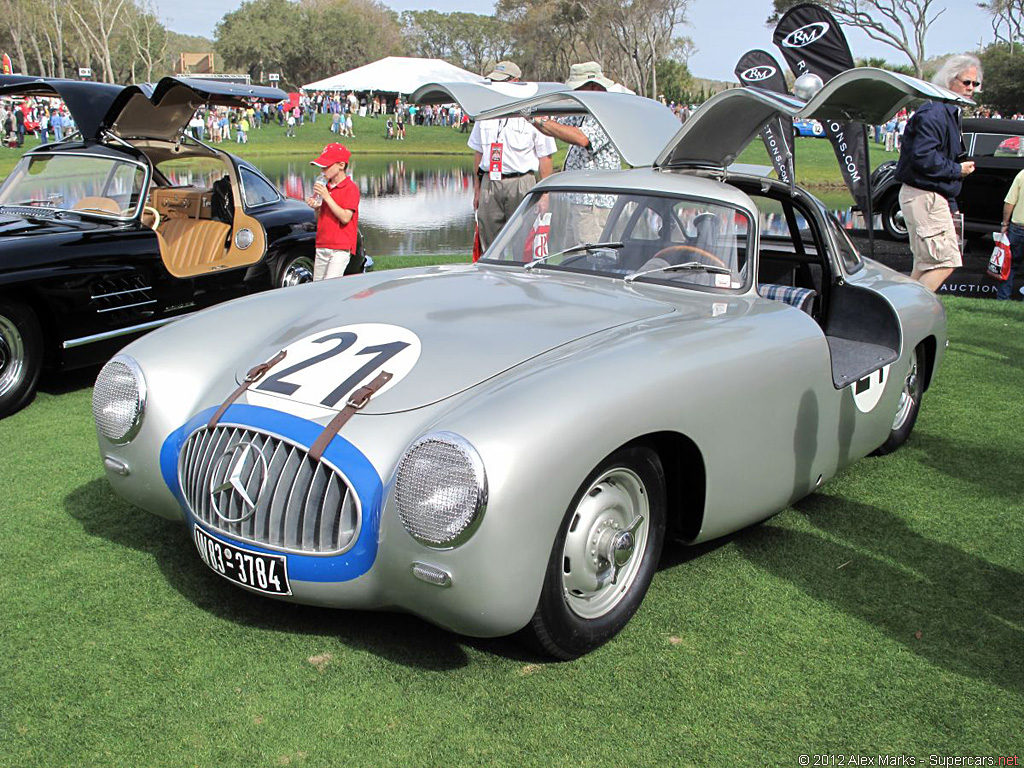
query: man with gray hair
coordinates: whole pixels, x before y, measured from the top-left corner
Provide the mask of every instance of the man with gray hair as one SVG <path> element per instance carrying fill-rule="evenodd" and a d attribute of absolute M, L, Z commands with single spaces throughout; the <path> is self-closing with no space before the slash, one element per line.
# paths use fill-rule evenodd
<path fill-rule="evenodd" d="M 962 139 L 960 110 L 955 105 L 929 101 L 919 108 L 906 126 L 895 176 L 902 184 L 899 195 L 900 206 L 907 225 L 914 262 L 911 277 L 934 291 L 938 290 L 955 268 L 962 266 L 960 247 L 952 215 L 957 212 L 956 196 L 961 192 L 962 178 L 975 171 L 975 163 L 965 159 L 966 151 Z M 982 67 L 977 57 L 965 54 L 948 57 L 933 80 L 934 83 L 970 99 L 981 85 Z"/>

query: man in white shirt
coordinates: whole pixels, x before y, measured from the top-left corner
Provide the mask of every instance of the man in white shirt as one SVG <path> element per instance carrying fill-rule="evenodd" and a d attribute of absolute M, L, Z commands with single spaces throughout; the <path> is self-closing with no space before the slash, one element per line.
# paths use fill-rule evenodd
<path fill-rule="evenodd" d="M 516 208 L 536 182 L 536 173 L 543 179 L 552 173 L 551 157 L 557 149 L 554 139 L 542 134 L 521 116 L 497 119 L 476 121 L 467 144 L 475 153 L 474 208 L 477 212 L 481 250 L 488 248 Z M 502 60 L 487 77 L 494 82 L 518 81 L 521 76 L 520 68 L 512 62 Z"/>

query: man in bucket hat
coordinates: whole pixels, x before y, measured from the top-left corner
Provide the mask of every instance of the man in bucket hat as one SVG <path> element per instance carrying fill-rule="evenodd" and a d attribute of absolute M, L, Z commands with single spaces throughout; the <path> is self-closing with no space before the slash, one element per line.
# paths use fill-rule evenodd
<path fill-rule="evenodd" d="M 327 145 L 319 157 L 310 163 L 322 169 L 323 179 L 314 185 L 314 194 L 307 200 L 308 204 L 317 209 L 316 253 L 313 279 L 317 281 L 344 276 L 351 254 L 356 248 L 358 228 L 358 209 L 360 198 L 359 188 L 347 174 L 351 152 L 343 144 L 333 143 Z"/>
<path fill-rule="evenodd" d="M 558 150 L 554 140 L 539 133 L 524 117 L 512 117 L 476 121 L 467 144 L 475 153 L 474 207 L 476 211 L 481 250 L 485 250 L 495 238 L 516 208 L 536 182 L 535 174 L 539 173 L 540 179 L 550 175 L 552 169 L 551 156 Z M 521 75 L 519 67 L 511 61 L 500 61 L 486 77 L 493 82 L 517 82 Z"/>
<path fill-rule="evenodd" d="M 563 170 L 621 169 L 621 157 L 598 122 L 590 115 L 578 115 L 552 119 L 545 117 L 535 117 L 530 121 L 542 133 L 570 144 Z M 598 242 L 614 200 L 614 196 L 575 193 L 569 197 L 573 214 L 571 222 L 575 242 Z M 600 64 L 592 61 L 572 65 L 566 86 L 578 91 L 598 91 L 625 90 L 604 75 Z"/>

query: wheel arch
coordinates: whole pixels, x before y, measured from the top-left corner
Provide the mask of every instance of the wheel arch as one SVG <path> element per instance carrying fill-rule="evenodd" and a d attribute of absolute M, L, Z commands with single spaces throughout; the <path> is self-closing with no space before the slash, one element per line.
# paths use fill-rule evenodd
<path fill-rule="evenodd" d="M 666 494 L 667 536 L 690 542 L 697 537 L 703 525 L 706 502 L 706 467 L 700 450 L 694 441 L 682 433 L 671 431 L 661 431 L 640 436 L 623 446 L 642 445 L 649 447 L 657 454 L 661 462 L 665 480 Z"/>
<path fill-rule="evenodd" d="M 44 367 L 52 367 L 60 364 L 62 356 L 62 350 L 59 343 L 60 334 L 54 319 L 54 312 L 48 305 L 44 298 L 26 284 L 5 284 L 0 286 L 0 301 L 5 300 L 28 307 L 33 312 L 41 330 L 43 339 Z"/>
<path fill-rule="evenodd" d="M 924 379 L 923 384 L 925 392 L 929 388 L 934 373 L 937 347 L 937 340 L 935 336 L 929 335 L 922 340 L 919 345 L 923 350 L 923 360 L 920 364 L 924 367 Z"/>

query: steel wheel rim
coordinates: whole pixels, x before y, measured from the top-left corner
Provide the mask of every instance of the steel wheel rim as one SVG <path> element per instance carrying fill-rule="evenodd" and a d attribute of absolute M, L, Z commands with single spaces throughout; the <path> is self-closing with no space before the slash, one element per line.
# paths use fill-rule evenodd
<path fill-rule="evenodd" d="M 609 613 L 623 600 L 637 579 L 648 539 L 650 516 L 649 500 L 643 482 L 635 472 L 622 466 L 606 471 L 595 480 L 583 495 L 570 519 L 562 555 L 562 589 L 566 604 L 573 613 L 583 619 L 597 619 Z M 621 560 L 616 569 L 615 559 Z"/>
<path fill-rule="evenodd" d="M 893 231 L 902 234 L 907 234 L 908 230 L 902 211 L 899 206 L 896 206 L 889 216 L 890 225 Z"/>
<path fill-rule="evenodd" d="M 4 396 L 19 384 L 23 376 L 25 368 L 25 352 L 24 341 L 21 334 L 13 320 L 0 314 L 0 397 Z"/>
<path fill-rule="evenodd" d="M 911 355 L 910 365 L 899 400 L 893 422 L 892 429 L 897 430 L 903 427 L 913 410 L 916 401 L 917 391 L 918 363 L 915 350 Z"/>
<path fill-rule="evenodd" d="M 286 268 L 281 280 L 281 287 L 287 287 L 312 282 L 314 265 L 313 259 L 309 257 L 298 257 L 289 263 Z"/>

